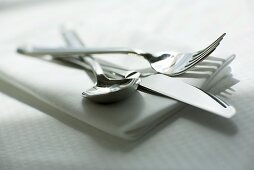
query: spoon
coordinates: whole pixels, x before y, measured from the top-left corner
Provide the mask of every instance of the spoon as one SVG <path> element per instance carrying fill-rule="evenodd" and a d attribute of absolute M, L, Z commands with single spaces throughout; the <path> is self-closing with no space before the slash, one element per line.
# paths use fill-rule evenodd
<path fill-rule="evenodd" d="M 82 58 L 86 64 L 87 63 L 91 68 L 91 69 L 95 75 L 96 81 L 95 85 L 91 88 L 82 93 L 83 96 L 88 99 L 95 102 L 100 103 L 110 103 L 119 101 L 128 97 L 136 91 L 140 82 L 139 73 L 131 71 L 127 74 L 129 75 L 133 75 L 129 78 L 119 79 L 112 79 L 105 76 L 102 69 L 100 65 L 94 58 L 90 57 L 82 57 Z M 74 63 L 76 59 L 69 58 L 68 61 Z"/>
<path fill-rule="evenodd" d="M 86 91 L 82 93 L 84 97 L 98 103 L 108 103 L 115 102 L 119 100 L 123 99 L 131 95 L 135 90 L 136 92 L 139 81 L 140 73 L 131 71 L 125 72 L 126 73 L 120 76 L 118 75 L 121 79 L 116 79 L 116 75 L 110 72 L 105 75 L 103 70 L 101 66 L 96 59 L 91 56 L 87 55 L 80 55 L 75 57 L 61 58 L 55 58 L 60 60 L 70 62 L 77 65 L 81 66 L 82 68 L 93 72 L 95 76 L 97 81 L 93 87 Z M 63 28 L 62 33 L 64 40 L 69 47 L 80 47 L 84 46 L 84 45 L 77 35 L 75 31 L 69 29 Z M 127 76 L 131 75 L 133 77 L 125 78 L 124 75 Z M 108 76 L 114 79 L 107 78 Z"/>

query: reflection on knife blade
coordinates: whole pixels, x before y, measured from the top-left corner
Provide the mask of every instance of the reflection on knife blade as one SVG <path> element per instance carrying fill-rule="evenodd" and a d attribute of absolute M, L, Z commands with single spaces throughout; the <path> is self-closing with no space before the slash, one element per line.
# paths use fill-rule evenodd
<path fill-rule="evenodd" d="M 155 94 L 163 97 L 167 97 L 196 107 L 210 112 L 214 113 L 223 117 L 229 118 L 233 116 L 235 114 L 235 110 L 234 107 L 228 104 L 214 95 L 209 93 L 183 82 L 167 76 L 160 74 L 155 74 L 157 75 L 152 75 L 148 77 L 142 78 L 142 80 L 138 88 L 140 90 L 149 93 Z"/>

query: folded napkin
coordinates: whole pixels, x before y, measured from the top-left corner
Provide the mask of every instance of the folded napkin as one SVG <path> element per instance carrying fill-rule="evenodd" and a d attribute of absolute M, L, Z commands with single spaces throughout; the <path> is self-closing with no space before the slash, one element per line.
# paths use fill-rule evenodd
<path fill-rule="evenodd" d="M 117 103 L 104 105 L 90 102 L 83 98 L 81 93 L 92 86 L 93 84 L 90 78 L 83 70 L 54 63 L 30 57 L 17 54 L 14 49 L 1 50 L 0 75 L 0 80 L 11 84 L 16 88 L 24 92 L 29 96 L 33 96 L 40 102 L 47 103 L 48 107 L 52 107 L 59 110 L 62 114 L 67 114 L 80 120 L 88 124 L 112 135 L 127 139 L 134 139 L 142 135 L 158 124 L 167 117 L 179 111 L 185 104 L 176 101 L 172 99 L 156 96 L 139 91 L 126 100 Z M 232 79 L 231 71 L 228 65 L 234 58 L 234 55 L 224 60 L 221 60 L 217 58 L 211 57 L 204 61 L 197 67 L 177 79 L 181 80 L 198 87 L 205 89 L 210 89 L 214 86 L 213 91 L 218 93 L 234 85 L 235 81 L 228 81 Z M 226 82 L 220 80 L 224 80 L 227 78 Z"/>

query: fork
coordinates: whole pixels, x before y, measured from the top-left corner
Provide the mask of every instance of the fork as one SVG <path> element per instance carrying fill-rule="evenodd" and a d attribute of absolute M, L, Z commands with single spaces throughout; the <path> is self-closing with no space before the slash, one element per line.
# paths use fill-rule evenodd
<path fill-rule="evenodd" d="M 158 73 L 164 74 L 170 76 L 178 76 L 184 73 L 195 65 L 203 60 L 211 54 L 218 46 L 223 38 L 227 34 L 225 33 L 221 35 L 221 36 L 208 46 L 202 50 L 196 52 L 190 53 L 186 53 L 172 52 L 159 54 L 157 55 L 143 52 L 139 50 L 135 50 L 124 48 L 105 48 L 107 49 L 99 48 L 86 48 L 82 47 L 76 48 L 53 48 L 23 47 L 19 47 L 17 50 L 18 53 L 29 55 L 52 55 L 55 57 L 69 57 L 75 55 L 79 55 L 102 54 L 133 54 L 141 56 L 147 60 L 150 64 L 153 69 Z"/>

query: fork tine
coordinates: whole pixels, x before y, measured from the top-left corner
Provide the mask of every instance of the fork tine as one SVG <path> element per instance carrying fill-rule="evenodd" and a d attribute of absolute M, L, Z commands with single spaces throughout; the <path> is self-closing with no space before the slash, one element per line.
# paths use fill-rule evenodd
<path fill-rule="evenodd" d="M 203 50 L 198 52 L 199 53 L 195 54 L 196 56 L 195 58 L 189 61 L 189 62 L 181 72 L 184 72 L 194 66 L 198 63 L 200 62 L 210 55 L 217 47 L 220 43 L 223 38 L 226 34 L 225 32 L 224 34 L 223 34 L 216 40 L 211 44 Z"/>
<path fill-rule="evenodd" d="M 220 43 L 221 42 L 218 42 L 216 43 L 211 46 L 208 47 L 210 48 L 206 48 L 206 49 L 201 52 L 203 53 L 201 53 L 191 60 L 188 62 L 192 63 L 190 62 L 195 62 L 195 60 L 199 60 L 199 58 L 203 56 L 210 51 L 212 51 L 216 49 Z"/>
<path fill-rule="evenodd" d="M 225 32 L 223 35 L 219 37 L 219 38 L 206 48 L 203 50 L 198 54 L 196 54 L 195 58 L 194 58 L 188 62 L 191 62 L 185 66 L 187 66 L 195 62 L 195 64 L 198 60 L 198 63 L 201 59 L 202 60 L 214 51 L 220 43 L 224 36 L 225 36 Z"/>
<path fill-rule="evenodd" d="M 206 52 L 201 55 L 203 56 L 201 56 L 198 58 L 197 58 L 193 61 L 185 66 L 186 69 L 188 69 L 200 62 L 210 55 L 216 48 L 217 47 L 212 48 L 211 50 L 207 51 Z"/>
<path fill-rule="evenodd" d="M 209 48 L 211 49 L 208 49 L 205 51 L 200 55 L 199 56 L 198 58 L 195 58 L 195 60 L 193 60 L 185 66 L 185 69 L 188 69 L 195 65 L 199 62 L 200 62 L 210 55 L 216 48 L 218 45 L 219 44 L 214 44 L 214 45 Z"/>
<path fill-rule="evenodd" d="M 193 57 L 192 58 L 189 62 L 195 61 L 195 60 L 201 56 L 207 51 L 213 48 L 215 48 L 221 43 L 218 42 L 214 43 L 216 42 L 213 43 L 203 50 L 202 50 L 197 54 Z"/>
<path fill-rule="evenodd" d="M 220 42 L 226 34 L 225 32 L 224 34 L 223 34 L 212 43 L 210 45 L 204 49 L 199 51 L 194 55 L 193 54 L 193 58 L 197 58 L 200 54 L 201 53 L 205 50 L 209 48 L 215 44 L 217 43 L 221 43 Z"/>
<path fill-rule="evenodd" d="M 210 54 L 218 47 L 219 43 L 218 43 L 216 44 L 215 44 L 209 48 L 205 50 L 199 55 L 194 59 L 190 60 L 189 63 L 190 64 L 194 62 L 198 61 L 202 58 L 204 58 L 208 56 Z"/>

